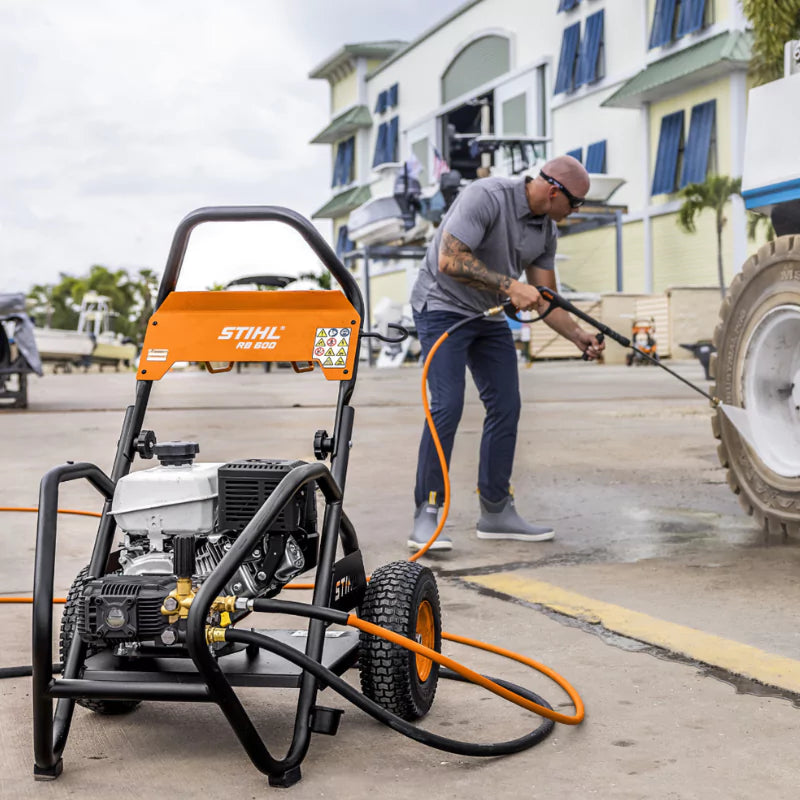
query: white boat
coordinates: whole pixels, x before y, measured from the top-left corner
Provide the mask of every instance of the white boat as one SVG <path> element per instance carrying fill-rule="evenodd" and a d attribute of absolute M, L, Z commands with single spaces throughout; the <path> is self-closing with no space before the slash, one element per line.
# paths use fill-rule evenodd
<path fill-rule="evenodd" d="M 427 201 L 438 188 L 433 186 L 423 191 L 418 181 L 405 175 L 402 164 L 389 163 L 380 166 L 374 170 L 376 177 L 370 187 L 373 197 L 350 213 L 348 221 L 348 238 L 360 247 L 390 244 L 401 244 L 426 238 L 432 227 L 428 221 L 417 213 L 423 198 Z M 409 191 L 405 189 L 407 179 L 409 183 Z"/>
<path fill-rule="evenodd" d="M 90 357 L 95 346 L 91 337 L 87 334 L 65 329 L 43 328 L 34 328 L 34 334 L 35 342 L 42 361 L 57 362 L 80 363 L 83 359 Z"/>
<path fill-rule="evenodd" d="M 110 328 L 111 311 L 108 297 L 91 291 L 86 293 L 82 299 L 77 330 L 45 328 L 34 328 L 34 335 L 38 351 L 43 361 L 57 362 L 64 364 L 86 364 L 90 361 L 98 364 L 118 366 L 133 363 L 138 352 L 135 343 L 125 340 L 122 334 L 116 333 Z"/>
<path fill-rule="evenodd" d="M 91 355 L 92 362 L 102 365 L 113 365 L 117 367 L 131 364 L 136 360 L 137 346 L 121 334 L 113 331 L 110 324 L 112 315 L 108 297 L 90 291 L 85 294 L 82 300 L 78 324 L 78 332 L 87 334 L 92 338 L 94 345 Z"/>

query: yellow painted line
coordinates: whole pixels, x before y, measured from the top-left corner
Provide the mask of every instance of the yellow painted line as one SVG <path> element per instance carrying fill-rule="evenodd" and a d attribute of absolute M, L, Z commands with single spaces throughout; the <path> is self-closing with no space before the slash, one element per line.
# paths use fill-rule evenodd
<path fill-rule="evenodd" d="M 568 616 L 593 623 L 600 623 L 608 630 L 685 656 L 703 663 L 722 668 L 734 674 L 750 678 L 771 686 L 800 693 L 800 661 L 770 653 L 751 646 L 585 596 L 565 590 L 548 583 L 509 574 L 491 574 L 482 576 L 466 576 L 464 580 L 516 598 L 541 605 Z"/>

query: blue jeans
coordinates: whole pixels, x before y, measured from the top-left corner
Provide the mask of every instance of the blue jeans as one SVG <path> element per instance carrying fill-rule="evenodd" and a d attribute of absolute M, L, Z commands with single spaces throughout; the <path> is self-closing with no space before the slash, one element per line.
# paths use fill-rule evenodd
<path fill-rule="evenodd" d="M 461 327 L 441 345 L 434 356 L 428 372 L 428 384 L 431 395 L 431 414 L 449 467 L 456 431 L 462 415 L 465 391 L 465 373 L 468 366 L 486 411 L 480 447 L 478 478 L 478 488 L 482 497 L 491 502 L 497 502 L 508 496 L 521 407 L 516 351 L 509 325 L 480 317 Z M 423 431 L 419 450 L 414 501 L 417 506 L 428 501 L 430 492 L 436 492 L 436 503 L 442 505 L 444 495 L 444 483 L 437 453 L 427 423 Z M 456 313 L 424 310 L 413 314 L 424 358 L 443 332 L 465 317 Z"/>

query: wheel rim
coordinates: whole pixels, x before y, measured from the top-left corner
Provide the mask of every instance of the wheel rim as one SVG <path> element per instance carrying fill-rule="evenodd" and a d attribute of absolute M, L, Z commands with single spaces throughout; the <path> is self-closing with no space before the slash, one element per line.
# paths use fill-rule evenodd
<path fill-rule="evenodd" d="M 800 476 L 800 305 L 780 305 L 770 310 L 756 325 L 747 344 L 741 375 L 742 397 L 752 435 L 757 445 L 757 454 L 768 468 L 782 477 L 791 478 Z"/>
<path fill-rule="evenodd" d="M 436 636 L 435 621 L 433 609 L 429 601 L 425 600 L 419 606 L 417 611 L 415 639 L 419 644 L 434 650 Z M 416 654 L 416 668 L 419 679 L 424 682 L 429 677 L 433 664 L 432 660 L 424 656 Z"/>

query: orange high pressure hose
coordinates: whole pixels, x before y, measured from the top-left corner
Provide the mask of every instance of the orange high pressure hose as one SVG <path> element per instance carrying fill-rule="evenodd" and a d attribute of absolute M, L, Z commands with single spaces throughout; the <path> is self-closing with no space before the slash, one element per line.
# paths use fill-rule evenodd
<path fill-rule="evenodd" d="M 95 512 L 69 509 L 58 509 L 58 513 L 94 517 L 98 518 L 102 516 L 99 512 Z M 32 597 L 0 597 L 0 604 L 16 603 L 14 604 L 32 603 Z M 38 507 L 0 507 L 0 512 L 31 512 L 38 513 Z M 62 604 L 66 602 L 66 598 L 53 598 L 53 603 Z"/>
<path fill-rule="evenodd" d="M 499 685 L 490 679 L 431 649 L 395 632 L 362 620 L 354 614 L 349 614 L 347 624 L 369 634 L 377 636 L 432 660 L 450 669 L 469 681 L 517 705 L 541 716 L 563 724 L 576 725 L 583 721 L 585 714 L 584 704 L 577 692 L 565 678 L 545 665 L 527 657 L 504 648 L 481 641 L 442 631 L 442 639 L 500 655 L 528 666 L 549 678 L 565 691 L 574 705 L 575 714 L 569 715 L 549 709 Z M 425 554 L 439 536 L 446 522 L 450 505 L 450 483 L 446 460 L 431 414 L 427 392 L 427 376 L 433 356 L 450 335 L 448 330 L 435 343 L 428 354 L 422 372 L 422 399 L 425 415 L 440 462 L 444 484 L 444 503 L 442 515 L 436 529 L 427 543 L 408 560 L 413 562 Z M 10 598 L 0 598 L 0 603 L 31 603 L 33 598 Z M 100 513 L 59 509 L 59 512 L 99 517 Z M 286 584 L 285 589 L 313 589 L 315 584 Z M 6 508 L 0 507 L 0 511 L 38 511 L 38 508 Z M 484 312 L 485 317 L 502 310 L 502 306 Z M 54 603 L 65 603 L 65 598 L 54 598 Z"/>

